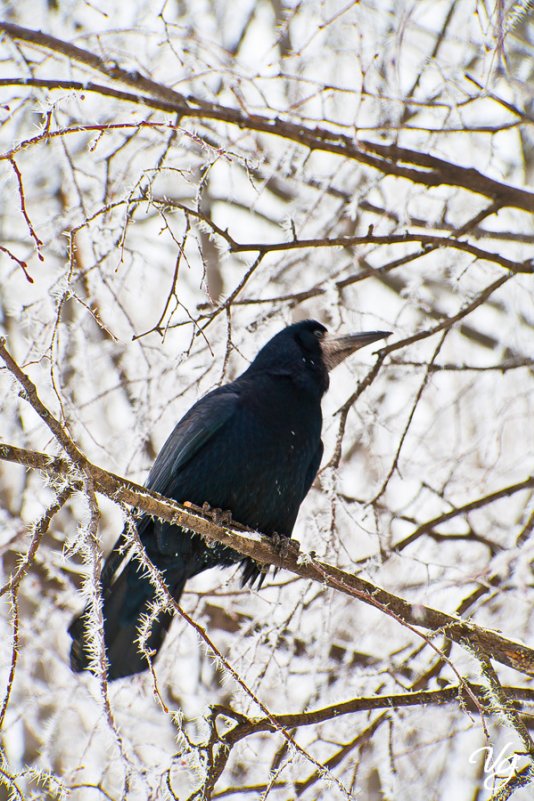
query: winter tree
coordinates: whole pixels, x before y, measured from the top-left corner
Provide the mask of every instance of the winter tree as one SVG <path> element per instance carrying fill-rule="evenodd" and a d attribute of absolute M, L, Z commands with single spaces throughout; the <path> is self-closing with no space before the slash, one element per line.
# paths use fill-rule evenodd
<path fill-rule="evenodd" d="M 0 257 L 0 552 L 1 556 L 0 797 L 18 799 L 190 799 L 456 799 L 478 801 L 531 798 L 534 777 L 532 728 L 534 511 L 533 252 L 533 20 L 530 2 L 311 0 L 304 2 L 223 0 L 108 3 L 98 0 L 4 2 L 0 34 L 0 142 L 2 187 Z M 265 540 L 143 493 L 140 486 L 172 426 L 201 395 L 241 373 L 265 341 L 284 325 L 309 316 L 336 332 L 388 329 L 395 334 L 337 368 L 323 406 L 325 454 L 317 479 L 301 510 L 294 534 L 301 548 L 283 555 Z M 210 541 L 227 542 L 265 565 L 275 564 L 261 591 L 240 588 L 238 569 L 208 571 L 190 582 L 179 605 L 154 571 L 159 601 L 175 615 L 163 651 L 147 673 L 108 684 L 103 667 L 99 583 L 102 560 L 128 519 L 141 511 L 177 520 Z M 68 625 L 88 600 L 92 605 L 96 675 L 70 671 Z"/>

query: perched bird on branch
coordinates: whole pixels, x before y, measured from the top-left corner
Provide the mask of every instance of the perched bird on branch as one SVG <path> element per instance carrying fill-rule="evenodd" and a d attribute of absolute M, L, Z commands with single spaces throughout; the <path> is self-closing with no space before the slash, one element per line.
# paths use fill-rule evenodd
<path fill-rule="evenodd" d="M 329 371 L 358 349 L 388 336 L 390 332 L 378 331 L 338 336 L 330 335 L 322 324 L 308 319 L 281 330 L 260 351 L 246 371 L 233 382 L 216 389 L 198 401 L 177 424 L 158 455 L 147 480 L 146 487 L 181 503 L 187 502 L 230 511 L 233 519 L 268 536 L 290 537 L 300 507 L 318 471 L 323 452 L 321 400 L 329 385 Z M 149 613 L 156 594 L 148 574 L 128 552 L 124 531 L 104 565 L 101 576 L 105 643 L 110 681 L 146 670 L 148 662 L 138 643 L 140 621 Z M 257 563 L 220 544 L 208 546 L 198 535 L 145 515 L 136 523 L 141 542 L 153 563 L 160 570 L 173 597 L 178 601 L 188 579 L 211 567 L 242 563 L 242 584 L 261 585 L 264 575 Z M 68 631 L 72 637 L 71 666 L 75 672 L 90 669 L 91 654 L 87 629 L 88 607 L 72 623 Z M 152 624 L 146 647 L 150 653 L 158 653 L 172 619 L 172 612 L 163 611 Z"/>

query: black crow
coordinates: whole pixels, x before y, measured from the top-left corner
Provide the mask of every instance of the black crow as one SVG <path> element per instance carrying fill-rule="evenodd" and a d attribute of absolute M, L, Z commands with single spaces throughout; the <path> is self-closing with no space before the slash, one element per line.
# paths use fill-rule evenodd
<path fill-rule="evenodd" d="M 177 424 L 158 455 L 145 486 L 179 502 L 189 502 L 231 512 L 233 519 L 268 536 L 290 537 L 300 507 L 318 471 L 323 452 L 321 400 L 329 385 L 329 371 L 354 351 L 388 336 L 389 332 L 379 331 L 332 337 L 321 323 L 308 319 L 281 330 L 260 351 L 247 370 L 234 381 L 212 391 L 196 403 Z M 105 563 L 101 576 L 104 620 L 104 636 L 110 681 L 146 670 L 148 662 L 137 644 L 139 623 L 156 595 L 150 580 L 135 558 L 129 558 L 124 533 Z M 178 601 L 188 579 L 209 568 L 242 562 L 242 582 L 261 585 L 264 574 L 255 562 L 222 545 L 208 546 L 198 535 L 145 515 L 137 523 L 139 535 L 148 556 L 163 575 L 173 597 Z M 69 629 L 72 638 L 71 665 L 74 671 L 89 669 L 90 659 L 86 629 L 87 609 L 74 619 Z M 158 653 L 173 616 L 163 611 L 153 625 L 146 645 L 150 652 Z"/>

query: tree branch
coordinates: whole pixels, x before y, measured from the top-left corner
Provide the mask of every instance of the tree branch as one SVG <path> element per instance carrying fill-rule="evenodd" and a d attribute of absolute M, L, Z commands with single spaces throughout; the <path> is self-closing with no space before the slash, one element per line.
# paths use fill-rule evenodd
<path fill-rule="evenodd" d="M 529 212 L 534 211 L 534 193 L 494 180 L 475 169 L 461 166 L 429 154 L 391 144 L 360 140 L 356 145 L 353 136 L 319 126 L 313 128 L 284 120 L 277 116 L 270 117 L 259 114 L 247 114 L 240 110 L 207 101 L 191 96 L 186 97 L 138 73 L 125 70 L 114 62 L 103 59 L 95 54 L 52 36 L 2 20 L 0 30 L 13 38 L 63 55 L 115 80 L 135 88 L 137 93 L 126 99 L 178 114 L 184 117 L 219 120 L 246 130 L 252 130 L 280 137 L 297 143 L 312 151 L 316 150 L 335 154 L 360 162 L 385 174 L 403 178 L 428 187 L 444 185 L 455 186 L 492 199 L 500 205 L 522 209 Z M 48 88 L 64 88 L 64 83 L 58 78 L 57 86 Z M 84 91 L 96 91 L 94 86 L 84 85 Z M 138 94 L 139 89 L 148 93 L 149 99 Z M 20 78 L 12 78 L 13 83 L 20 83 Z"/>
<path fill-rule="evenodd" d="M 215 524 L 203 511 L 189 504 L 184 506 L 105 470 L 85 460 L 84 467 L 92 477 L 96 491 L 118 502 L 123 502 L 158 518 L 197 533 L 209 542 L 219 542 L 260 563 L 286 569 L 298 576 L 318 582 L 371 605 L 385 613 L 391 612 L 408 625 L 444 634 L 459 645 L 473 644 L 496 660 L 528 675 L 534 675 L 534 650 L 485 627 L 422 604 L 412 603 L 368 581 L 319 560 L 312 554 L 298 553 L 292 548 L 282 555 L 270 539 L 243 527 L 225 527 Z M 0 443 L 0 459 L 21 464 L 54 476 L 69 477 L 72 473 L 72 465 L 64 459 L 51 457 L 43 453 L 21 449 L 6 443 Z M 72 485 L 76 489 L 82 491 L 82 481 L 75 478 Z"/>
<path fill-rule="evenodd" d="M 410 706 L 442 705 L 457 702 L 467 705 L 471 711 L 477 711 L 476 707 L 471 703 L 465 687 L 460 684 L 441 689 L 354 698 L 348 701 L 327 706 L 316 710 L 291 714 L 271 714 L 271 718 L 244 718 L 223 707 L 213 707 L 219 714 L 237 721 L 236 726 L 224 735 L 224 741 L 231 745 L 251 734 L 267 731 L 276 731 L 277 727 L 273 723 L 273 719 L 279 727 L 292 728 L 323 723 L 347 714 L 383 709 L 394 709 Z M 534 691 L 527 687 L 499 687 L 508 706 L 514 701 L 524 701 L 534 704 Z M 482 685 L 466 682 L 469 689 L 478 699 L 483 709 L 491 710 L 491 702 L 488 698 L 487 688 Z"/>

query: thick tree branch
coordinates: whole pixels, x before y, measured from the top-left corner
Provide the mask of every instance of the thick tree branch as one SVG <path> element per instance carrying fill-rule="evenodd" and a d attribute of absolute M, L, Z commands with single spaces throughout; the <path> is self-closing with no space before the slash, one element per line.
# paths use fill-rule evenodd
<path fill-rule="evenodd" d="M 124 95 L 120 98 L 177 114 L 183 117 L 218 120 L 240 128 L 277 136 L 299 144 L 309 149 L 340 155 L 371 167 L 385 174 L 403 178 L 428 187 L 446 185 L 459 187 L 467 191 L 493 199 L 498 205 L 522 209 L 529 212 L 534 211 L 534 193 L 497 181 L 472 168 L 466 168 L 429 154 L 391 144 L 360 140 L 356 145 L 353 136 L 319 126 L 314 128 L 282 119 L 278 116 L 269 117 L 259 114 L 248 114 L 240 110 L 190 96 L 186 97 L 138 73 L 123 69 L 114 62 L 103 59 L 95 54 L 47 34 L 4 21 L 0 23 L 0 30 L 17 40 L 60 54 L 105 75 L 109 78 L 135 88 L 136 92 L 129 99 Z M 55 88 L 62 89 L 69 85 L 58 78 Z M 83 91 L 97 90 L 94 85 L 83 84 Z M 12 78 L 14 84 L 20 83 L 20 78 Z M 138 94 L 140 90 L 147 93 L 148 97 Z"/>
<path fill-rule="evenodd" d="M 120 477 L 84 460 L 83 467 L 92 477 L 96 491 L 116 501 L 131 505 L 144 512 L 194 532 L 211 542 L 219 542 L 260 563 L 286 569 L 298 576 L 315 581 L 363 601 L 386 613 L 390 612 L 409 625 L 443 634 L 460 645 L 475 645 L 494 659 L 528 675 L 534 675 L 534 650 L 485 627 L 422 604 L 412 603 L 364 579 L 316 559 L 314 555 L 300 553 L 290 548 L 284 554 L 266 537 L 241 527 L 222 527 L 203 515 L 203 510 L 181 505 Z M 73 465 L 65 459 L 50 457 L 41 452 L 27 451 L 5 443 L 0 443 L 0 459 L 17 463 L 39 470 L 53 477 L 70 478 Z M 72 481 L 73 488 L 81 490 L 82 484 L 75 469 Z"/>

